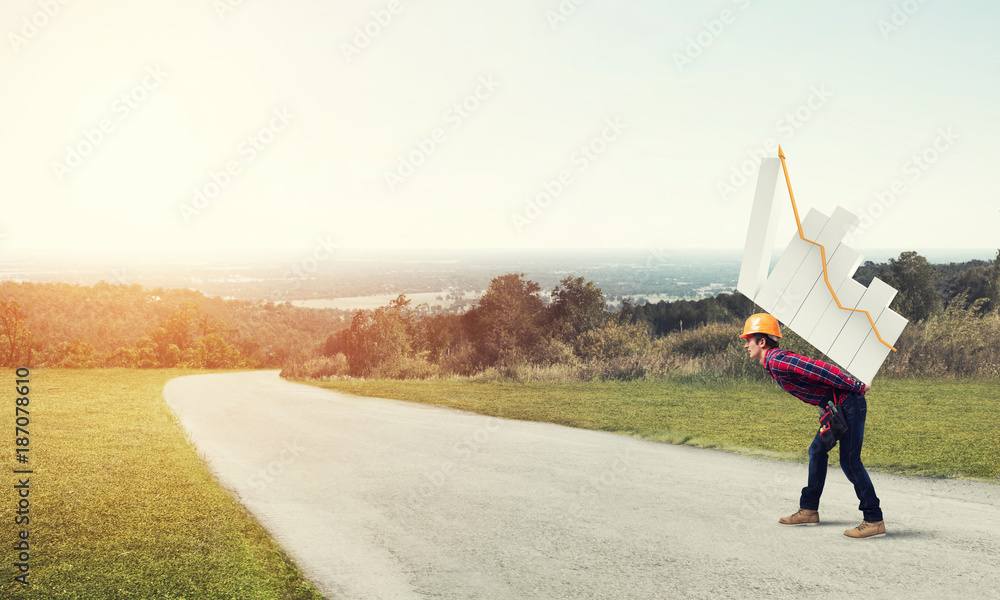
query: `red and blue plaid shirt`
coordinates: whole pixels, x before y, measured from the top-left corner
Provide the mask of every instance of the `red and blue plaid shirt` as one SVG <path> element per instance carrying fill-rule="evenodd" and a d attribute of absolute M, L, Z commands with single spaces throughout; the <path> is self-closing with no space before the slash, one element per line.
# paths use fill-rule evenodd
<path fill-rule="evenodd" d="M 833 365 L 788 351 L 775 348 L 769 350 L 765 356 L 765 366 L 771 375 L 785 391 L 805 402 L 814 405 L 819 405 L 833 393 L 836 404 L 841 404 L 848 393 L 864 393 L 865 384 Z"/>

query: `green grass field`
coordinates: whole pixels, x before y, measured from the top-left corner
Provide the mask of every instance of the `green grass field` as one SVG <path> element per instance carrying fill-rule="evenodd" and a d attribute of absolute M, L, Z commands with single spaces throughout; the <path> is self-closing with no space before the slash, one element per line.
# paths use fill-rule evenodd
<path fill-rule="evenodd" d="M 30 589 L 14 581 L 15 537 L 23 527 L 14 523 L 17 500 L 12 493 L 15 463 L 15 374 L 7 370 L 4 396 L 2 454 L 7 467 L 0 509 L 4 582 L 0 585 L 1 598 L 64 599 L 233 599 L 316 599 L 320 597 L 251 517 L 217 483 L 186 440 L 161 394 L 166 381 L 192 371 L 103 369 L 77 371 L 38 369 L 31 372 L 30 399 L 30 513 Z"/>
<path fill-rule="evenodd" d="M 569 426 L 614 432 L 655 440 L 766 455 L 787 460 L 807 461 L 806 452 L 818 425 L 818 411 L 782 391 L 772 382 L 758 384 L 744 383 L 692 382 L 683 380 L 575 383 L 501 383 L 454 379 L 417 381 L 373 380 L 337 380 L 312 384 L 353 394 L 441 405 L 503 418 L 551 422 Z M 1000 381 L 916 380 L 877 379 L 873 390 L 867 394 L 868 410 L 863 457 L 866 466 L 875 470 L 929 476 L 973 478 L 995 481 L 1000 473 L 1000 437 L 996 432 Z M 836 449 L 830 459 L 834 465 L 838 459 Z"/>

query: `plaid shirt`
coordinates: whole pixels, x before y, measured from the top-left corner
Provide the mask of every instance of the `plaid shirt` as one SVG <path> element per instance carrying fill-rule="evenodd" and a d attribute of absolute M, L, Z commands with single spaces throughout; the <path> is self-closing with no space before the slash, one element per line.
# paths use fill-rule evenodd
<path fill-rule="evenodd" d="M 832 393 L 838 405 L 842 403 L 848 393 L 864 393 L 865 384 L 833 365 L 788 351 L 775 348 L 769 350 L 765 356 L 765 366 L 771 375 L 785 391 L 805 402 L 817 406 Z"/>

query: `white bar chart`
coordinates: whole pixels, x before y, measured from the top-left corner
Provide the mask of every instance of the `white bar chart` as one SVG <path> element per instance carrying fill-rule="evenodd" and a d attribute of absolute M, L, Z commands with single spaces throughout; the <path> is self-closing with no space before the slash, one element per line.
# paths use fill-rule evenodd
<path fill-rule="evenodd" d="M 888 307 L 897 293 L 895 289 L 876 278 L 867 289 L 852 278 L 863 257 L 844 243 L 848 235 L 858 223 L 858 217 L 838 206 L 830 218 L 813 208 L 801 222 L 801 233 L 795 232 L 771 272 L 767 274 L 776 235 L 775 226 L 783 202 L 777 186 L 779 159 L 764 158 L 761 164 L 737 289 L 859 380 L 870 383 L 908 322 Z"/>

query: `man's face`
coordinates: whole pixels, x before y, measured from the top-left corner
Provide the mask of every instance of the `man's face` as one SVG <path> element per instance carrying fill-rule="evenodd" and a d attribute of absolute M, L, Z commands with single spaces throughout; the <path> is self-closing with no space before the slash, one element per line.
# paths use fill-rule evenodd
<path fill-rule="evenodd" d="M 751 359 L 756 360 L 762 366 L 764 365 L 766 352 L 766 347 L 763 339 L 758 339 L 757 336 L 752 336 L 745 339 L 745 348 L 747 349 Z"/>

